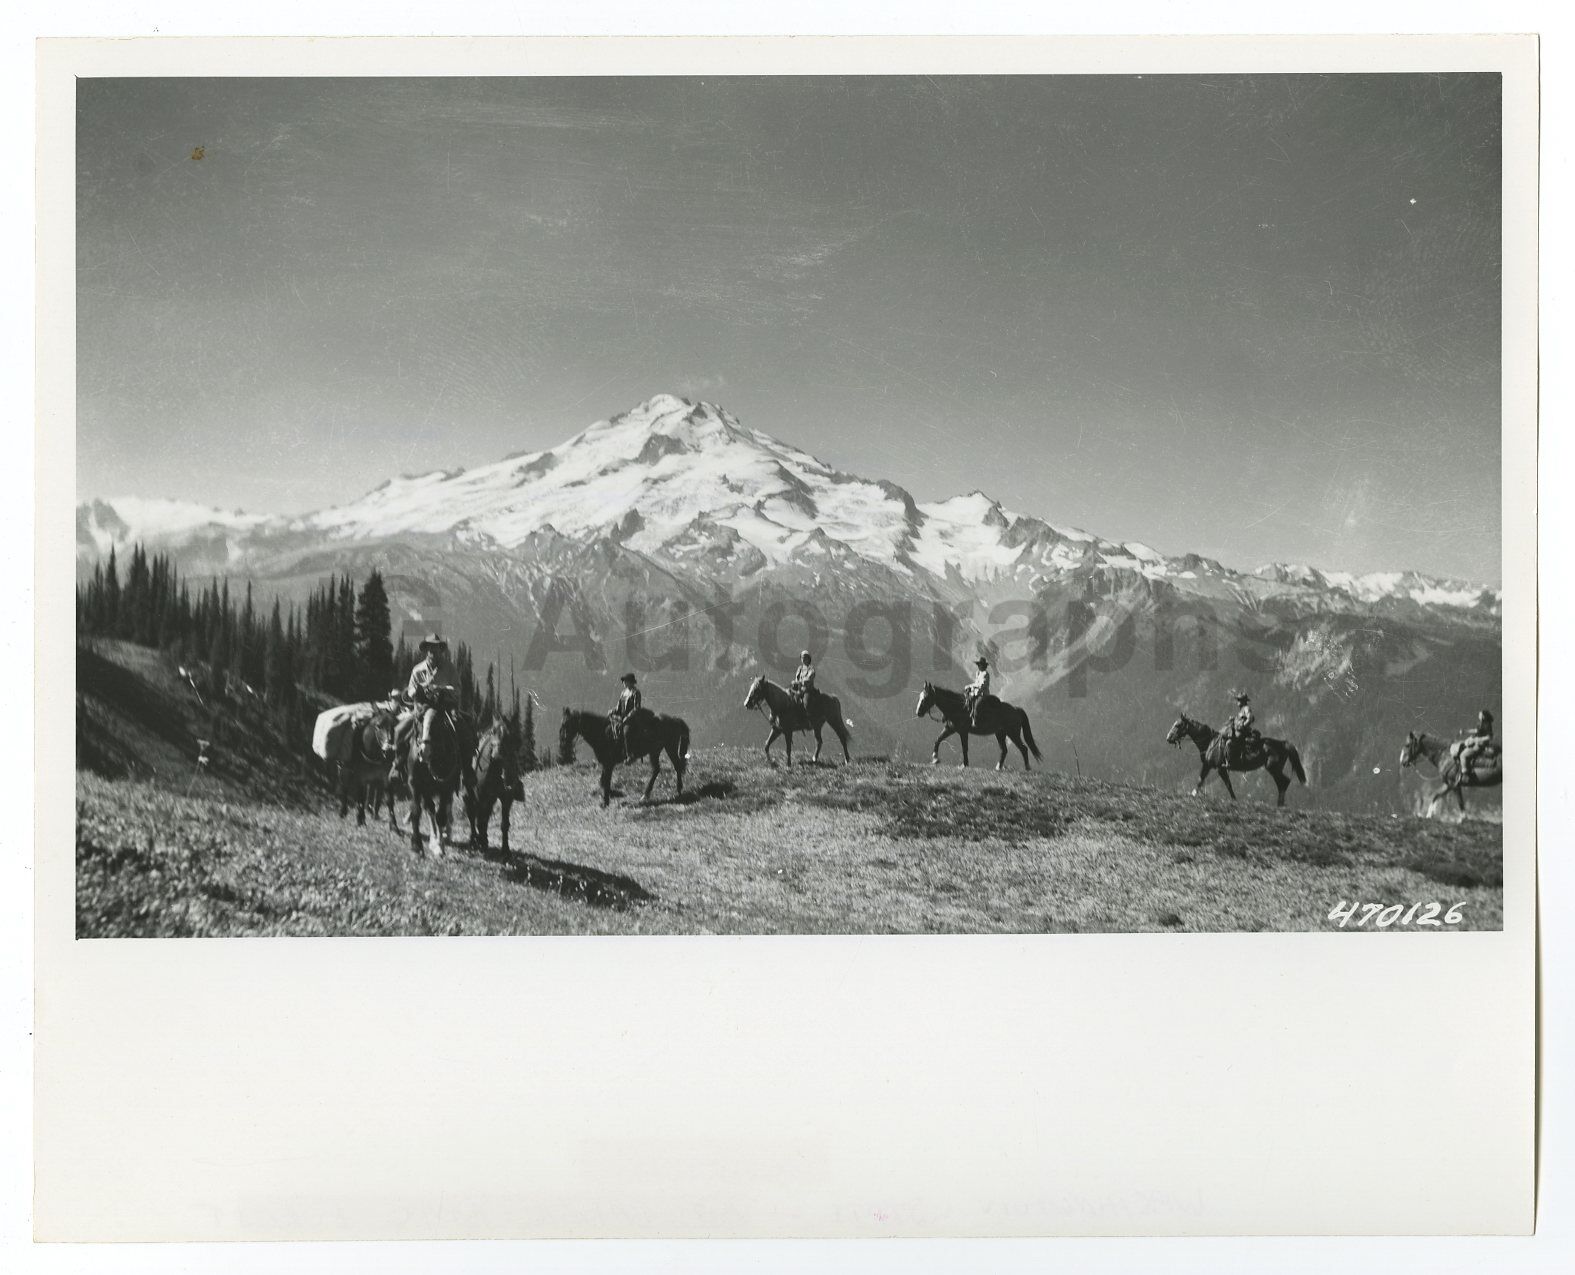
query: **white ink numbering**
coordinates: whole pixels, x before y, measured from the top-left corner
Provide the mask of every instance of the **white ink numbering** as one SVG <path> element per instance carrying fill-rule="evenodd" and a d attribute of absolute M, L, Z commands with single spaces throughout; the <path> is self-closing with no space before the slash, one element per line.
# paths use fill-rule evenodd
<path fill-rule="evenodd" d="M 1454 904 L 1439 918 L 1444 906 L 1437 902 L 1415 902 L 1407 909 L 1404 904 L 1385 904 L 1341 901 L 1328 913 L 1328 920 L 1345 929 L 1349 923 L 1353 928 L 1364 927 L 1370 920 L 1376 928 L 1387 928 L 1397 925 L 1401 926 L 1436 927 L 1461 924 L 1464 902 Z"/>

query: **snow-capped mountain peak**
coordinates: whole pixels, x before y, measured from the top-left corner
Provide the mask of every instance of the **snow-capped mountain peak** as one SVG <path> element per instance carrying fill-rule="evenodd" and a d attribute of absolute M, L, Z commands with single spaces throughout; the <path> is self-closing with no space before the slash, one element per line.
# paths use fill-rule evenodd
<path fill-rule="evenodd" d="M 1399 602 L 1497 614 L 1498 594 L 1475 585 L 1403 572 L 1353 574 L 1275 563 L 1244 576 L 1191 553 L 1174 559 L 1139 541 L 1117 542 L 1006 510 L 981 490 L 922 504 L 895 483 L 843 473 L 815 456 L 742 424 L 724 407 L 660 393 L 632 409 L 591 425 L 553 448 L 514 454 L 467 470 L 442 469 L 394 478 L 351 502 L 293 519 L 234 513 L 176 502 L 127 499 L 82 505 L 77 516 L 79 554 L 97 556 L 135 539 L 176 545 L 201 542 L 207 562 L 227 564 L 249 548 L 283 544 L 339 546 L 414 536 L 441 536 L 457 547 L 530 554 L 544 537 L 616 546 L 675 567 L 687 564 L 746 576 L 769 566 L 824 564 L 851 571 L 863 562 L 917 581 L 920 576 L 970 587 L 997 581 L 1032 588 L 1042 582 L 1077 575 L 1102 576 L 1116 584 L 1260 598 L 1283 594 L 1342 597 L 1366 606 Z"/>

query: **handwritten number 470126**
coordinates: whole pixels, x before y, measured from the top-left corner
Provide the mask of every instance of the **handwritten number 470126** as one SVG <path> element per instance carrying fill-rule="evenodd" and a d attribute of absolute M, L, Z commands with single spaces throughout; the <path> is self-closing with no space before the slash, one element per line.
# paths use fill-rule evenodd
<path fill-rule="evenodd" d="M 1463 919 L 1464 902 L 1453 904 L 1446 913 L 1439 902 L 1413 903 L 1408 909 L 1402 904 L 1384 904 L 1340 901 L 1328 914 L 1328 920 L 1345 929 L 1348 924 L 1358 929 L 1372 922 L 1375 928 L 1388 928 L 1396 925 L 1403 926 L 1434 927 L 1459 925 Z"/>

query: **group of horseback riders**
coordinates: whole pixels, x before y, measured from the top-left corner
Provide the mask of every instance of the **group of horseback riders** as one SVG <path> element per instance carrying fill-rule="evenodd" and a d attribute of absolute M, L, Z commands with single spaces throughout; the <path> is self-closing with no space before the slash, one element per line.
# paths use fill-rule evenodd
<path fill-rule="evenodd" d="M 401 782 L 412 732 L 421 731 L 416 755 L 425 757 L 438 713 L 450 711 L 455 681 L 447 642 L 434 632 L 417 645 L 421 657 L 412 670 L 406 687 L 391 690 L 390 700 L 397 714 L 389 782 Z M 609 719 L 609 733 L 625 760 L 632 760 L 639 750 L 632 739 L 642 715 L 649 716 L 634 672 L 626 672 L 621 678 L 621 689 Z M 1225 763 L 1236 766 L 1262 744 L 1248 692 L 1231 690 L 1237 708 L 1219 734 Z M 1492 712 L 1482 709 L 1475 724 L 1450 746 L 1450 753 L 1464 774 L 1470 775 L 1478 758 L 1497 755 Z M 982 709 L 994 701 L 989 660 L 981 654 L 975 661 L 976 676 L 962 692 L 970 726 L 977 730 Z M 794 703 L 807 721 L 812 719 L 818 692 L 812 652 L 804 650 L 789 689 Z"/>
<path fill-rule="evenodd" d="M 451 711 L 455 684 L 454 670 L 447 641 L 434 632 L 417 644 L 420 658 L 413 668 L 406 687 L 391 689 L 389 700 L 397 715 L 394 736 L 394 754 L 388 777 L 390 783 L 397 784 L 405 779 L 404 769 L 412 733 L 419 728 L 418 756 L 426 757 L 434 726 L 440 713 Z M 621 678 L 622 689 L 609 719 L 609 730 L 629 760 L 635 755 L 630 745 L 631 726 L 645 710 L 635 674 L 627 671 Z"/>
<path fill-rule="evenodd" d="M 1234 764 L 1250 754 L 1262 738 L 1256 727 L 1250 696 L 1245 692 L 1232 689 L 1231 694 L 1237 705 L 1236 711 L 1219 733 L 1227 758 Z M 1497 756 L 1498 748 L 1494 741 L 1494 716 L 1488 709 L 1481 709 L 1474 725 L 1466 729 L 1450 746 L 1450 754 L 1459 764 L 1462 774 L 1471 775 L 1477 759 L 1487 755 Z"/>

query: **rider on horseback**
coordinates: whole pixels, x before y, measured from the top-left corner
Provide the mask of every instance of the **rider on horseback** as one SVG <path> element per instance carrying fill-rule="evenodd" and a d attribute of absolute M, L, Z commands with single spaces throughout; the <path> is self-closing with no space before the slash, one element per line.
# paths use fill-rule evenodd
<path fill-rule="evenodd" d="M 1489 710 L 1481 709 L 1475 726 L 1451 746 L 1451 752 L 1456 758 L 1463 774 L 1473 774 L 1473 762 L 1479 756 L 1491 750 L 1496 751 L 1493 739 L 1494 717 Z"/>
<path fill-rule="evenodd" d="M 1237 704 L 1237 710 L 1219 734 L 1225 742 L 1226 758 L 1232 761 L 1239 761 L 1244 753 L 1259 736 L 1254 726 L 1255 717 L 1250 705 L 1250 696 L 1244 692 L 1232 689 L 1231 693 Z"/>
<path fill-rule="evenodd" d="M 419 717 L 421 729 L 420 750 L 423 756 L 427 753 L 442 691 L 453 687 L 452 665 L 446 640 L 434 633 L 421 641 L 417 649 L 424 657 L 413 667 L 403 700 L 408 707 L 400 716 L 396 725 L 394 739 L 394 755 L 389 774 L 390 783 L 403 779 L 403 768 L 409 739 Z"/>
<path fill-rule="evenodd" d="M 815 672 L 810 651 L 804 650 L 801 654 L 801 663 L 794 676 L 789 689 L 806 721 L 810 718 L 812 699 L 815 694 Z"/>
<path fill-rule="evenodd" d="M 642 706 L 642 698 L 634 672 L 628 672 L 620 679 L 623 685 L 616 705 L 609 717 L 609 725 L 615 741 L 620 745 L 626 759 L 628 759 L 628 728 L 630 719 Z"/>
<path fill-rule="evenodd" d="M 970 727 L 978 729 L 978 712 L 981 702 L 991 694 L 991 677 L 987 659 L 981 655 L 976 661 L 976 667 L 979 671 L 974 679 L 964 690 L 964 703 L 969 715 Z"/>

